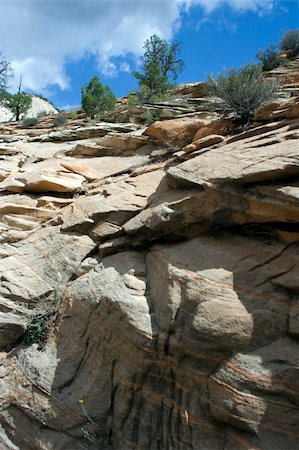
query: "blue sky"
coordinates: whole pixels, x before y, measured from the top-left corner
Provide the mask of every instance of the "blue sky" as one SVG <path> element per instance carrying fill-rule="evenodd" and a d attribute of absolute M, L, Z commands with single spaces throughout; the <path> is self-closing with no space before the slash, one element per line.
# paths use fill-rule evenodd
<path fill-rule="evenodd" d="M 181 42 L 181 56 L 187 66 L 177 81 L 186 82 L 204 80 L 209 73 L 218 73 L 226 67 L 238 67 L 255 60 L 255 55 L 260 48 L 265 48 L 272 43 L 278 43 L 283 33 L 289 29 L 299 28 L 299 8 L 297 0 L 285 1 L 269 0 L 54 0 L 1 0 L 2 17 L 4 21 L 0 31 L 1 50 L 13 64 L 15 76 L 11 89 L 16 89 L 19 74 L 23 74 L 23 88 L 29 92 L 39 93 L 46 96 L 56 105 L 63 108 L 72 108 L 80 105 L 80 87 L 96 74 L 104 84 L 109 84 L 117 96 L 123 96 L 131 89 L 136 88 L 136 81 L 131 75 L 131 71 L 136 69 L 145 39 L 155 33 L 169 40 L 174 39 Z"/>

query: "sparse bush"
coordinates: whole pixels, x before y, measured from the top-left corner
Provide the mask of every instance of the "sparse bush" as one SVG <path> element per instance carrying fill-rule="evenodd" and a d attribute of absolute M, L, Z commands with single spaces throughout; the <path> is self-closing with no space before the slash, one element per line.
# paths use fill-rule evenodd
<path fill-rule="evenodd" d="M 299 29 L 293 29 L 295 30 L 290 30 L 285 33 L 281 40 L 281 42 L 280 46 L 282 51 L 286 52 L 286 53 L 289 58 L 293 58 L 299 55 Z"/>
<path fill-rule="evenodd" d="M 92 448 L 108 449 L 112 449 L 113 447 L 109 434 L 101 434 L 96 431 L 97 427 L 96 423 L 94 421 L 87 410 L 84 404 L 84 399 L 80 399 L 79 402 L 82 411 L 86 422 L 84 426 L 81 429 L 83 436 L 84 440 L 86 440 L 87 446 L 83 445 L 82 444 L 82 448 L 89 450 Z"/>
<path fill-rule="evenodd" d="M 71 110 L 68 115 L 71 120 L 74 120 L 78 119 L 78 114 L 76 110 Z"/>
<path fill-rule="evenodd" d="M 207 94 L 219 98 L 218 106 L 226 113 L 233 113 L 236 117 L 240 118 L 243 123 L 247 123 L 251 121 L 256 110 L 271 100 L 277 89 L 278 85 L 276 81 L 272 80 L 264 80 L 262 74 L 262 68 L 258 65 L 250 64 L 238 70 L 230 69 L 226 70 L 226 75 L 219 75 L 216 80 L 210 74 L 206 86 Z"/>
<path fill-rule="evenodd" d="M 283 58 L 280 57 L 279 53 L 275 50 L 275 46 L 274 45 L 270 45 L 266 50 L 259 50 L 256 56 L 257 58 L 260 62 L 262 66 L 262 70 L 265 71 L 269 71 L 274 69 L 278 67 L 282 64 L 283 64 Z"/>
<path fill-rule="evenodd" d="M 27 117 L 29 118 L 24 118 L 22 122 L 22 128 L 28 128 L 36 126 L 38 123 L 38 119 L 34 117 Z"/>
<path fill-rule="evenodd" d="M 149 110 L 149 112 L 148 110 L 144 116 L 145 121 L 147 125 L 150 125 L 155 122 L 160 120 L 161 119 L 158 113 L 154 112 L 153 112 Z"/>
<path fill-rule="evenodd" d="M 139 102 L 138 94 L 137 92 L 133 92 L 128 95 L 127 102 L 128 107 L 133 107 L 139 105 L 140 101 Z"/>
<path fill-rule="evenodd" d="M 98 77 L 96 76 L 91 79 L 91 80 L 87 86 L 83 86 L 81 90 L 82 94 L 82 100 L 81 98 L 82 107 L 88 116 L 89 116 L 93 119 L 98 114 L 102 114 L 114 110 L 116 105 L 116 98 L 109 86 L 103 86 Z"/>
<path fill-rule="evenodd" d="M 56 315 L 56 311 L 49 311 L 44 314 L 40 314 L 33 317 L 29 323 L 28 323 L 24 339 L 24 344 L 29 345 L 38 344 L 38 348 L 41 349 L 45 343 L 51 330 L 53 326 Z"/>
<path fill-rule="evenodd" d="M 42 335 L 42 327 L 40 322 L 36 319 L 32 319 L 32 320 L 27 326 L 27 328 L 25 336 L 24 341 L 26 345 L 32 345 L 35 343 L 39 343 Z"/>
<path fill-rule="evenodd" d="M 46 110 L 42 110 L 44 111 L 40 111 L 38 114 L 39 119 L 40 117 L 44 117 L 48 115 L 49 114 Z"/>
<path fill-rule="evenodd" d="M 68 120 L 66 116 L 59 116 L 59 115 L 55 117 L 53 121 L 53 126 L 56 127 L 64 126 L 66 124 Z"/>

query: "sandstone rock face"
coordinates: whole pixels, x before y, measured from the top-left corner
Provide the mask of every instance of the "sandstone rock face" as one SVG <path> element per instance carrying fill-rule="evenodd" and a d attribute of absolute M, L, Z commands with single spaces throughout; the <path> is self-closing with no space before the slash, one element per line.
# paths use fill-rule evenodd
<path fill-rule="evenodd" d="M 116 450 L 186 450 L 297 449 L 299 436 L 298 392 L 299 368 L 299 152 L 299 120 L 290 111 L 296 103 L 295 99 L 264 110 L 269 115 L 245 130 L 237 130 L 227 122 L 214 120 L 207 124 L 194 117 L 156 122 L 142 135 L 143 129 L 132 131 L 126 123 L 111 132 L 111 124 L 97 126 L 107 134 L 90 138 L 90 127 L 80 142 L 48 144 L 39 142 L 47 134 L 46 127 L 35 141 L 22 134 L 17 144 L 7 144 L 1 154 L 0 221 L 0 448 L 6 450 L 68 450 L 112 448 Z M 78 132 L 72 128 L 73 137 L 85 134 L 82 122 Z M 68 128 L 58 132 L 69 140 Z M 173 153 L 169 148 L 183 148 L 183 152 Z M 273 111 L 286 111 L 282 115 L 270 116 Z M 13 125 L 7 136 L 13 137 Z"/>

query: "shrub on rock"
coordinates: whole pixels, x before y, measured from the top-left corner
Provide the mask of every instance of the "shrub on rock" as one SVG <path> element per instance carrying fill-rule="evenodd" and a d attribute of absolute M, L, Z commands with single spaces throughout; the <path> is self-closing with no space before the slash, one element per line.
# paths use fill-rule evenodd
<path fill-rule="evenodd" d="M 22 124 L 22 128 L 28 128 L 36 126 L 38 123 L 38 119 L 34 117 L 29 117 L 24 119 L 23 118 Z"/>
<path fill-rule="evenodd" d="M 215 79 L 211 74 L 206 84 L 206 88 L 209 95 L 219 98 L 218 105 L 223 112 L 230 113 L 239 118 L 244 123 L 250 122 L 253 118 L 255 111 L 272 99 L 278 87 L 277 82 L 273 80 L 264 80 L 262 73 L 262 69 L 259 65 L 253 64 L 249 64 L 239 70 L 231 69 L 227 69 L 225 75 L 220 75 Z"/>
<path fill-rule="evenodd" d="M 263 71 L 269 71 L 274 69 L 278 67 L 283 64 L 283 59 L 275 49 L 275 45 L 271 45 L 265 50 L 259 50 L 256 56 L 259 61 L 260 61 L 262 68 Z"/>
<path fill-rule="evenodd" d="M 285 52 L 289 58 L 293 58 L 294 57 L 299 56 L 299 29 L 293 29 L 295 30 L 290 30 L 286 32 L 282 38 L 280 48 L 281 46 L 281 50 Z"/>
<path fill-rule="evenodd" d="M 67 122 L 68 120 L 66 116 L 58 116 L 54 118 L 53 122 L 53 126 L 56 127 L 64 126 Z"/>

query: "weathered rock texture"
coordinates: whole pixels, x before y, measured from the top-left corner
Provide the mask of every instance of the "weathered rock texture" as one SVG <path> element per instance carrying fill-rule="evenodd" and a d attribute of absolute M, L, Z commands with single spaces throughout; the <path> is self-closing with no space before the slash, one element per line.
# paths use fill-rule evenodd
<path fill-rule="evenodd" d="M 22 117 L 38 117 L 41 115 L 57 114 L 58 112 L 56 108 L 50 103 L 45 99 L 35 95 L 32 95 L 32 103 L 27 113 Z M 0 106 L 0 122 L 5 122 L 14 119 L 13 115 L 9 109 L 3 106 Z"/>
<path fill-rule="evenodd" d="M 141 130 L 130 132 L 130 125 L 110 131 L 102 123 L 99 127 L 106 136 L 90 138 L 90 127 L 85 138 L 83 125 L 70 136 L 81 140 L 70 145 L 45 143 L 50 139 L 46 128 L 33 143 L 24 136 L 14 145 L 7 144 L 2 152 L 0 206 L 0 306 L 0 447 L 4 450 L 54 450 L 99 449 L 186 450 L 297 449 L 299 440 L 299 144 L 299 121 L 296 96 L 276 109 L 285 113 L 266 117 L 243 132 L 226 122 L 203 124 L 199 119 L 162 121 L 150 127 L 144 136 Z M 29 345 L 23 340 L 29 323 L 35 317 L 44 332 L 40 342 Z M 59 139 L 71 137 L 62 129 Z"/>

